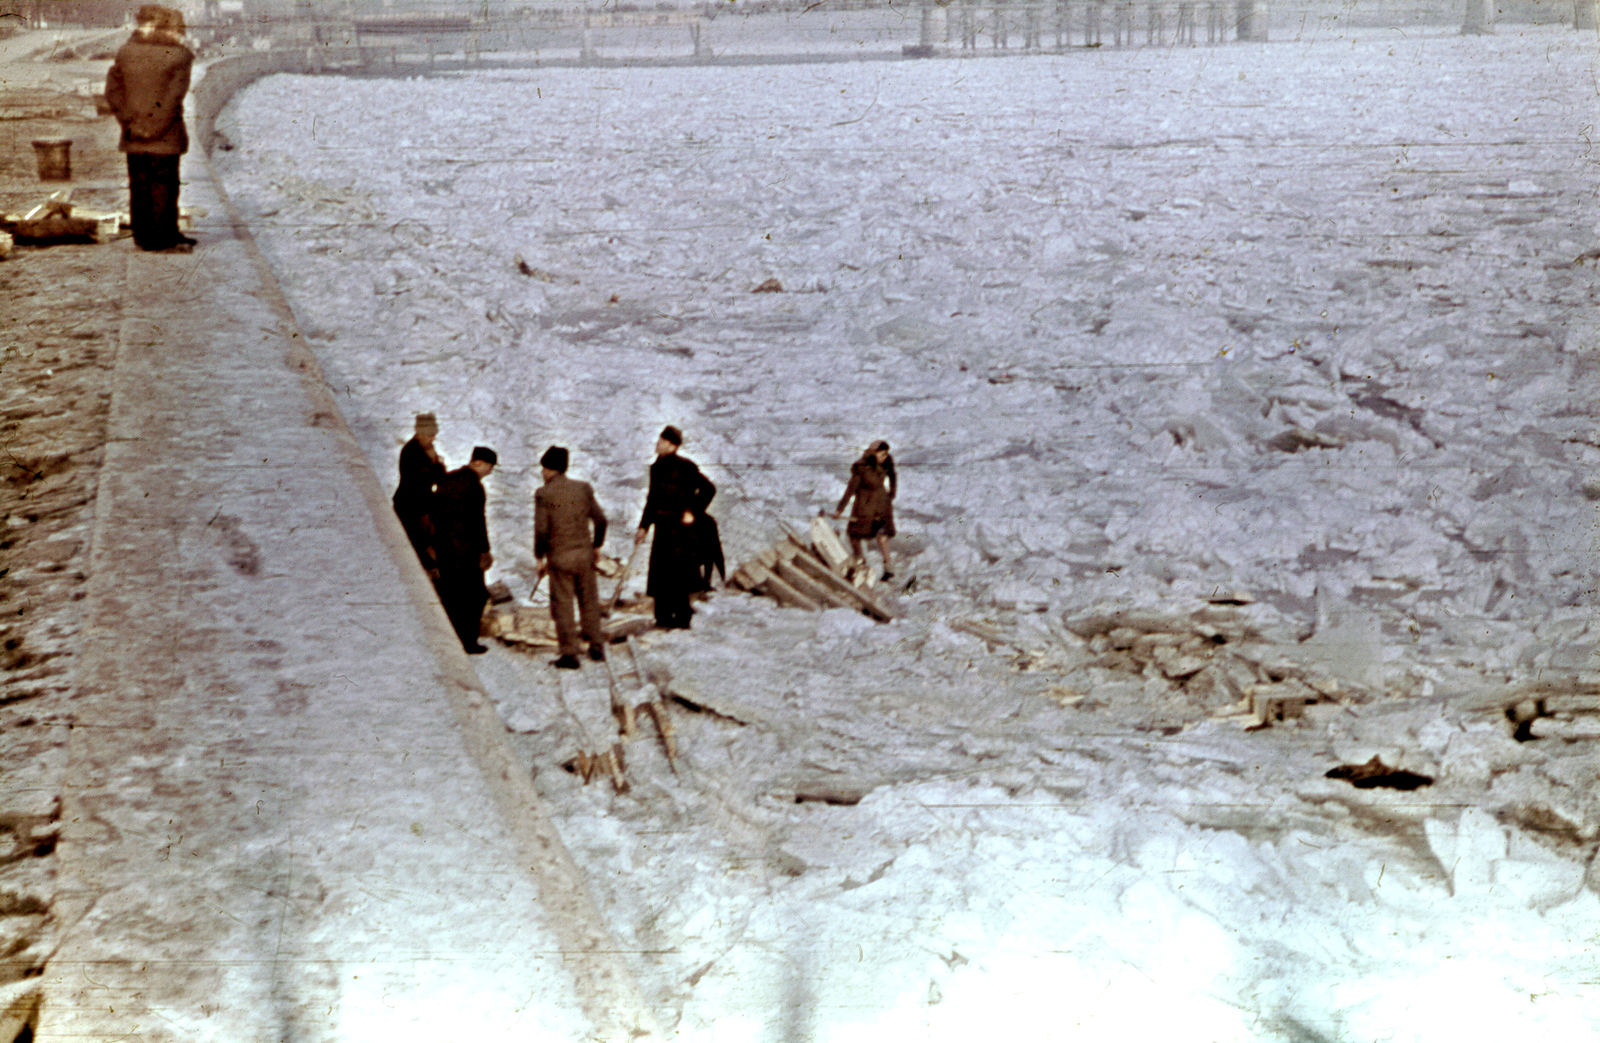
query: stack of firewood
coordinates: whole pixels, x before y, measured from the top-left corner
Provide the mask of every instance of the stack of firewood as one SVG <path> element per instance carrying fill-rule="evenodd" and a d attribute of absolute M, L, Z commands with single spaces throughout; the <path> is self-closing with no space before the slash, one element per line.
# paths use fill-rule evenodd
<path fill-rule="evenodd" d="M 90 239 L 104 243 L 116 238 L 120 230 L 129 221 L 125 214 L 113 212 L 101 212 L 72 204 L 72 189 L 67 188 L 51 194 L 47 199 L 23 214 L 0 216 L 0 229 L 19 240 L 37 243 Z"/>
<path fill-rule="evenodd" d="M 869 592 L 871 574 L 864 563 L 853 561 L 836 534 L 822 517 L 814 520 L 807 535 L 802 536 L 791 530 L 780 540 L 734 571 L 728 582 L 738 588 L 771 596 L 783 605 L 817 611 L 829 608 L 846 608 L 860 611 L 881 622 L 892 620 L 893 614 Z"/>
<path fill-rule="evenodd" d="M 486 608 L 480 627 L 480 636 L 493 638 L 513 647 L 537 654 L 555 651 L 559 648 L 553 619 L 548 606 L 516 601 L 508 586 L 502 580 L 489 585 L 490 601 Z M 603 610 L 609 617 L 602 628 L 608 642 L 616 642 L 651 629 L 653 601 L 647 597 L 616 603 L 612 611 Z M 619 585 L 626 581 L 622 562 L 603 555 L 595 567 L 601 578 L 618 580 Z"/>

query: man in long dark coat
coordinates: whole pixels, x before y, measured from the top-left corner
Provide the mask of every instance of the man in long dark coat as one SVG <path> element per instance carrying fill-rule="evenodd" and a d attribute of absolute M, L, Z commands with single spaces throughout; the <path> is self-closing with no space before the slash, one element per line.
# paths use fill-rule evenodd
<path fill-rule="evenodd" d="M 607 521 L 589 484 L 566 477 L 568 453 L 564 447 L 551 446 L 540 460 L 543 485 L 535 493 L 535 535 L 534 552 L 540 574 L 550 575 L 550 603 L 561 655 L 552 665 L 564 669 L 578 669 L 579 627 L 573 621 L 574 602 L 578 606 L 583 639 L 588 643 L 588 658 L 597 662 L 605 659 L 596 568 L 607 530 Z"/>
<path fill-rule="evenodd" d="M 677 452 L 684 438 L 678 429 L 670 425 L 663 430 L 656 444 L 657 457 L 651 466 L 649 490 L 643 515 L 635 537 L 635 545 L 642 543 L 653 525 L 655 535 L 650 557 L 647 594 L 653 598 L 657 625 L 667 629 L 689 629 L 692 612 L 689 595 L 704 588 L 698 566 L 702 556 L 699 529 L 705 518 L 705 512 L 715 494 L 715 486 L 703 476 L 695 464 Z"/>
<path fill-rule="evenodd" d="M 391 502 L 419 559 L 431 577 L 437 578 L 437 559 L 432 547 L 433 527 L 431 517 L 436 487 L 446 476 L 447 468 L 434 446 L 439 424 L 431 412 L 416 415 L 414 436 L 404 444 L 399 455 L 399 484 Z"/>
<path fill-rule="evenodd" d="M 491 448 L 475 447 L 468 465 L 450 472 L 438 483 L 433 510 L 434 534 L 433 542 L 439 573 L 436 585 L 443 606 L 467 653 L 477 654 L 488 650 L 478 640 L 484 608 L 489 598 L 483 575 L 493 564 L 487 532 L 483 479 L 493 472 L 498 457 Z"/>
<path fill-rule="evenodd" d="M 143 251 L 188 250 L 196 241 L 181 234 L 178 227 L 179 160 L 189 147 L 183 116 L 183 100 L 189 88 L 194 55 L 182 43 L 184 24 L 181 13 L 152 3 L 138 10 L 138 29 L 117 53 L 106 80 L 106 101 L 122 127 L 119 149 L 127 155 L 130 191 L 130 210 L 135 242 Z"/>

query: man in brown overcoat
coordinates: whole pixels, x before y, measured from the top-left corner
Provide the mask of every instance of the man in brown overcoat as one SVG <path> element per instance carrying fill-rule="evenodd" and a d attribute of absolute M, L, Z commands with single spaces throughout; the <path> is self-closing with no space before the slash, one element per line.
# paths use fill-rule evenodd
<path fill-rule="evenodd" d="M 106 80 L 106 101 L 122 127 L 120 150 L 127 154 L 130 191 L 130 211 L 135 242 L 142 250 L 188 250 L 196 241 L 181 234 L 178 227 L 179 163 L 189 144 L 181 109 L 189 88 L 193 55 L 183 44 L 184 22 L 180 12 L 150 3 L 139 8 L 137 30 L 117 53 Z"/>
<path fill-rule="evenodd" d="M 568 453 L 564 447 L 551 446 L 540 460 L 543 485 L 535 494 L 535 554 L 540 574 L 549 574 L 551 610 L 560 647 L 560 657 L 551 664 L 562 669 L 578 669 L 579 629 L 572 618 L 575 599 L 581 619 L 582 638 L 588 643 L 588 657 L 595 662 L 605 660 L 596 570 L 608 523 L 596 500 L 589 484 L 566 477 Z"/>

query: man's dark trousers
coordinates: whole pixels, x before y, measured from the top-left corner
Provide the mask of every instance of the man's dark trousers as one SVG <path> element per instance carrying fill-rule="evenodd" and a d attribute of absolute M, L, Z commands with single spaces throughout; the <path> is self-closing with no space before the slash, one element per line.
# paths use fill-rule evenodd
<path fill-rule="evenodd" d="M 181 155 L 127 153 L 130 190 L 130 212 L 135 242 L 142 249 L 164 249 L 174 245 L 181 239 L 178 224 L 179 171 Z"/>
<path fill-rule="evenodd" d="M 465 648 L 471 648 L 479 643 L 482 618 L 488 598 L 483 571 L 475 567 L 451 568 L 441 565 L 436 587 L 442 604 L 453 627 Z"/>

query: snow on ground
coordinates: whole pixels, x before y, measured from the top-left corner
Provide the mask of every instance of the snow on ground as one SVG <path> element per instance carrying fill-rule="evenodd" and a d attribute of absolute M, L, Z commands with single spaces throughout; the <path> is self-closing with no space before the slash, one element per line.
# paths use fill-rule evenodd
<path fill-rule="evenodd" d="M 1038 1037 L 1427 1039 L 1538 1027 L 1561 1038 L 1594 1038 L 1595 775 L 1590 742 L 1522 741 L 1478 698 L 1593 670 L 1595 403 L 1593 164 L 1584 138 L 1593 47 L 1563 29 L 1482 38 L 1430 37 L 892 64 L 500 72 L 409 81 L 276 77 L 247 90 L 223 117 L 222 176 L 255 229 L 375 466 L 388 473 L 413 411 L 436 410 L 451 463 L 482 441 L 502 454 L 489 488 L 498 573 L 531 587 L 530 500 L 542 448 L 564 443 L 616 522 L 615 551 L 635 524 L 655 430 L 674 422 L 720 491 L 715 507 L 734 563 L 834 501 L 861 446 L 887 437 L 902 472 L 899 621 L 879 627 L 849 613 L 800 614 L 730 591 L 704 606 L 694 630 L 641 643 L 657 682 L 708 711 L 681 718 L 685 770 L 674 776 L 648 741 L 631 744 L 629 796 L 563 773 L 577 736 L 542 662 L 499 648 L 478 663 L 664 1022 L 693 1039 L 965 1038 L 998 1022 Z M 1299 680 L 1342 695 L 1298 726 L 1247 733 L 1218 718 L 1245 682 Z M 1358 790 L 1323 773 L 1375 755 L 1438 780 L 1417 791 Z M 1177 676 L 1152 633 L 1214 663 L 1202 684 Z"/>

